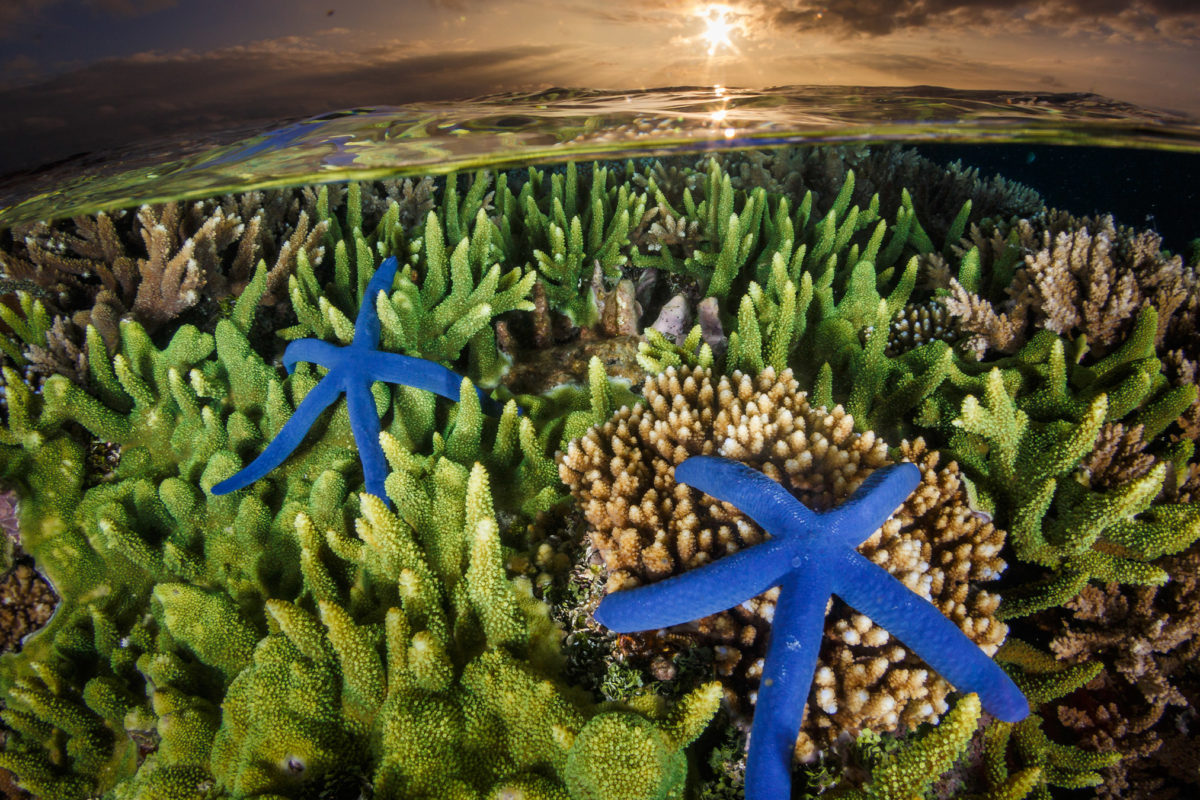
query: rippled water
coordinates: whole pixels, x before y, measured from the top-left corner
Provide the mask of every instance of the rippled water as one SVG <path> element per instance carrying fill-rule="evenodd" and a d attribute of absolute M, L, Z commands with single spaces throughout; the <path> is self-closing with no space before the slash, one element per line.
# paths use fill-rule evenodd
<path fill-rule="evenodd" d="M 135 145 L 120 153 L 94 154 L 0 185 L 0 226 L 155 202 L 306 183 L 355 180 L 578 159 L 672 154 L 687 151 L 805 143 L 872 142 L 1004 142 L 1150 148 L 1200 153 L 1200 122 L 1185 116 L 1146 109 L 1091 94 L 1019 93 L 956 90 L 934 87 L 785 87 L 755 91 L 717 87 L 674 88 L 627 92 L 557 89 L 397 107 L 381 106 L 338 111 L 282 125 L 229 144 L 213 146 L 213 140 Z"/>

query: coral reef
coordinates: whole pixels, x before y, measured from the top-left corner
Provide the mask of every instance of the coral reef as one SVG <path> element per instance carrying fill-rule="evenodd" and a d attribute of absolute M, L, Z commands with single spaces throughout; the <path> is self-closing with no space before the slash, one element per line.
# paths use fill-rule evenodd
<path fill-rule="evenodd" d="M 111 215 L 80 216 L 56 227 L 42 222 L 8 231 L 11 242 L 0 245 L 0 267 L 7 278 L 28 284 L 48 306 L 51 321 L 19 344 L 10 342 L 4 351 L 22 367 L 26 360 L 42 375 L 75 373 L 77 380 L 87 374 L 79 365 L 84 330 L 94 325 L 111 353 L 116 347 L 121 319 L 135 319 L 153 333 L 202 302 L 217 302 L 241 290 L 267 255 L 275 258 L 268 270 L 268 300 L 276 296 L 299 261 L 321 261 L 328 222 L 310 223 L 316 208 L 302 209 L 298 200 L 288 203 L 291 191 L 244 195 L 186 205 L 174 202 Z"/>
<path fill-rule="evenodd" d="M 784 484 L 805 505 L 821 511 L 834 507 L 873 471 L 892 463 L 882 439 L 853 433 L 853 421 L 842 409 L 813 409 L 788 371 L 777 378 L 769 367 L 753 379 L 742 375 L 717 379 L 707 370 L 684 367 L 647 380 L 643 390 L 646 404 L 624 409 L 570 446 L 559 464 L 562 478 L 583 505 L 593 543 L 605 561 L 609 592 L 654 581 L 707 563 L 763 541 L 761 530 L 737 511 L 701 501 L 701 494 L 674 481 L 674 467 L 691 455 L 722 455 L 757 468 Z M 922 485 L 893 518 L 858 550 L 936 606 L 988 652 L 995 652 L 1007 629 L 992 618 L 998 598 L 970 587 L 970 581 L 997 578 L 1004 566 L 998 557 L 1004 533 L 971 514 L 955 468 L 937 469 L 938 457 L 916 443 L 905 445 L 907 457 L 921 465 Z M 945 711 L 948 686 L 867 618 L 837 605 L 825 622 L 825 636 L 805 723 L 796 752 L 807 758 L 843 730 L 910 728 Z M 777 592 L 773 590 L 737 608 L 702 620 L 689 638 L 718 647 L 719 666 L 744 711 L 759 679 Z"/>
<path fill-rule="evenodd" d="M 305 397 L 292 416 L 253 462 L 233 476 L 212 487 L 213 495 L 226 494 L 245 487 L 281 464 L 299 445 L 316 418 L 342 394 L 346 395 L 349 418 L 364 475 L 364 488 L 378 498 L 385 498 L 384 481 L 386 474 L 383 453 L 379 446 L 380 425 L 370 387 L 373 382 L 386 382 L 420 389 L 457 400 L 461 376 L 434 362 L 379 350 L 380 324 L 376 300 L 384 302 L 395 277 L 398 264 L 394 256 L 385 259 L 367 284 L 355 324 L 352 342 L 340 349 L 318 339 L 292 340 L 283 356 L 284 365 L 290 373 L 298 360 L 313 361 L 329 371 Z M 476 390 L 479 404 L 495 415 L 503 409 L 500 404 Z"/>
<path fill-rule="evenodd" d="M 1181 797 L 1193 793 L 1200 780 L 1200 771 L 1194 755 L 1192 727 L 1200 690 L 1195 665 L 1200 648 L 1200 553 L 1193 549 L 1160 562 L 1170 581 L 1161 587 L 1088 586 L 1066 606 L 1073 613 L 1065 629 L 1049 645 L 1059 659 L 1074 665 L 1099 659 L 1107 669 L 1087 684 L 1088 697 L 1058 707 L 1058 720 L 1081 734 L 1081 744 L 1103 753 L 1122 752 L 1127 758 L 1104 770 L 1105 779 L 1099 794 L 1103 797 Z"/>
<path fill-rule="evenodd" d="M 0 577 L 0 653 L 19 650 L 23 639 L 42 628 L 50 618 L 57 604 L 58 599 L 48 584 L 27 561 L 20 561 Z"/>
<path fill-rule="evenodd" d="M 487 461 L 526 497 L 538 495 L 537 462 L 538 434 L 511 402 L 487 435 L 476 392 L 466 380 L 457 413 L 438 431 L 432 403 L 402 386 L 386 396 L 396 410 L 383 441 L 391 469 L 387 492 L 397 516 L 370 495 L 350 493 L 354 455 L 349 415 L 335 412 L 318 440 L 240 497 L 213 495 L 211 487 L 238 471 L 242 452 L 254 452 L 318 384 L 315 373 L 303 366 L 281 381 L 245 339 L 267 279 L 263 266 L 213 337 L 185 325 L 159 350 L 138 323 L 123 323 L 118 355 L 111 362 L 99 344 L 89 353 L 89 371 L 103 394 L 96 398 L 60 375 L 35 395 L 8 369 L 8 421 L 3 430 L 5 478 L 22 486 L 22 542 L 65 597 L 53 624 L 3 673 L 10 697 L 3 718 L 12 731 L 0 762 L 42 798 L 77 797 L 110 790 L 117 796 L 193 796 L 216 787 L 234 794 L 316 792 L 333 781 L 366 780 L 378 797 L 444 797 L 519 790 L 546 797 L 609 796 L 614 774 L 627 775 L 646 798 L 677 796 L 687 773 L 680 749 L 701 731 L 721 697 L 716 685 L 698 690 L 669 711 L 658 700 L 604 710 L 583 705 L 556 681 L 557 633 L 538 604 L 504 575 Z M 69 422 L 122 449 L 112 480 L 85 487 L 83 450 L 63 427 Z M 617 769 L 635 751 L 640 770 Z"/>
<path fill-rule="evenodd" d="M 815 511 L 836 507 L 871 471 L 907 460 L 922 473 L 915 494 L 859 551 L 941 610 L 1007 669 L 1034 709 L 1016 725 L 985 717 L 870 619 L 834 599 L 797 753 L 813 796 L 1047 797 L 1058 788 L 1187 793 L 1194 699 L 1192 564 L 1200 526 L 1197 253 L 1171 254 L 1154 233 L 1047 209 L 1033 190 L 955 163 L 945 168 L 905 148 L 857 144 L 558 166 L 276 190 L 134 208 L 0 231 L 0 505 L 7 586 L 46 612 L 39 574 L 62 598 L 46 627 L 0 659 L 0 760 L 42 797 L 390 796 L 677 797 L 683 789 L 712 800 L 740 797 L 747 721 L 774 612 L 775 591 L 685 628 L 617 638 L 592 619 L 602 591 L 648 584 L 757 546 L 764 535 L 747 517 L 674 480 L 672 468 L 692 454 L 726 455 L 768 474 Z M 366 394 L 385 454 L 368 495 L 359 457 L 375 437 L 338 402 L 314 420 L 279 467 L 229 496 L 211 490 L 260 456 L 329 375 L 315 360 L 279 370 L 288 343 L 331 350 L 355 342 L 355 317 L 376 312 L 379 351 L 428 361 L 469 379 L 442 387 L 453 403 L 408 386 L 373 384 Z M 366 287 L 389 256 L 397 269 L 383 296 Z M 727 708 L 684 756 L 718 702 L 722 681 Z M 188 621 L 197 614 L 220 622 L 221 640 Z M 501 399 L 486 417 L 484 392 Z"/>
<path fill-rule="evenodd" d="M 1181 551 L 1200 535 L 1200 508 L 1185 504 L 1154 504 L 1169 472 L 1178 475 L 1183 461 L 1191 456 L 1190 444 L 1160 454 L 1151 470 L 1135 469 L 1128 480 L 1117 483 L 1112 458 L 1104 455 L 1116 445 L 1096 444 L 1104 425 L 1121 419 L 1145 439 L 1160 435 L 1196 398 L 1195 387 L 1167 388 L 1155 377 L 1160 365 L 1153 352 L 1155 313 L 1147 308 L 1123 346 L 1089 369 L 1072 367 L 1061 339 L 1041 334 L 1022 351 L 1020 360 L 1040 366 L 1035 390 L 1022 392 L 1007 388 L 1002 370 L 992 367 L 980 396 L 967 395 L 954 422 L 951 447 L 973 482 L 977 504 L 990 512 L 997 509 L 1000 522 L 1008 527 L 1017 558 L 1052 570 L 1044 580 L 1007 591 L 1003 614 L 1013 617 L 1058 605 L 1074 597 L 1092 578 L 1142 584 L 1161 583 L 1167 576 L 1150 562 L 1162 555 Z M 1095 483 L 1071 477 L 1087 456 L 1084 474 Z M 1109 427 L 1105 441 L 1113 439 L 1115 429 Z"/>
<path fill-rule="evenodd" d="M 1195 266 L 1185 266 L 1181 257 L 1161 251 L 1161 238 L 1152 232 L 1117 226 L 1111 216 L 1078 219 L 1052 210 L 1041 225 L 1016 225 L 1005 236 L 1002 228 L 993 233 L 1005 243 L 982 250 L 997 255 L 983 263 L 984 272 L 997 272 L 1007 279 L 1000 288 L 1008 295 L 1003 302 L 980 296 L 957 279 L 950 277 L 946 305 L 961 329 L 971 335 L 965 345 L 980 357 L 990 350 L 1013 353 L 1037 330 L 1050 330 L 1071 338 L 1086 334 L 1090 349 L 1099 356 L 1107 353 L 1127 335 L 1139 308 L 1152 305 L 1160 315 L 1155 343 L 1161 347 L 1168 336 L 1172 342 L 1194 337 L 1197 306 L 1192 298 L 1197 280 Z M 1012 265 L 1010 253 L 1025 252 L 1023 265 Z M 994 286 L 997 276 L 987 275 Z"/>
<path fill-rule="evenodd" d="M 618 632 L 647 631 L 681 624 L 749 601 L 766 587 L 779 586 L 769 643 L 756 698 L 745 780 L 747 798 L 771 798 L 790 793 L 791 761 L 818 653 L 827 603 L 834 594 L 904 643 L 960 691 L 978 690 L 989 713 L 1013 723 L 1029 715 L 1028 703 L 1010 679 L 945 616 L 853 548 L 877 531 L 909 496 L 921 478 L 920 470 L 910 463 L 885 466 L 868 475 L 842 505 L 815 514 L 773 480 L 739 462 L 711 456 L 691 456 L 674 467 L 676 482 L 696 488 L 755 521 L 771 540 L 647 586 L 608 595 L 593 614 L 599 623 Z"/>

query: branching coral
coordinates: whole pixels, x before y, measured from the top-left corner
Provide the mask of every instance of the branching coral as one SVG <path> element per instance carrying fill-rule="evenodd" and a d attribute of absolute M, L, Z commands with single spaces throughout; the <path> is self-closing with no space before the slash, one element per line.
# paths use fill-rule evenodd
<path fill-rule="evenodd" d="M 1191 749 L 1192 710 L 1200 698 L 1194 665 L 1200 650 L 1200 555 L 1194 549 L 1161 561 L 1171 581 L 1163 587 L 1088 586 L 1066 606 L 1073 614 L 1066 630 L 1056 636 L 1050 646 L 1058 657 L 1071 665 L 1097 659 L 1108 665 L 1106 671 L 1088 684 L 1088 696 L 1058 707 L 1059 720 L 1082 734 L 1082 744 L 1100 752 L 1122 752 L 1128 757 L 1105 771 L 1102 797 L 1180 797 L 1200 781 L 1194 758 L 1183 755 Z"/>
<path fill-rule="evenodd" d="M 0 249 L 0 272 L 41 289 L 18 295 L 18 302 L 3 317 L 15 336 L 0 343 L 0 347 L 11 362 L 34 376 L 66 375 L 88 386 L 85 332 L 93 326 L 112 355 L 117 350 L 121 319 L 137 320 L 153 333 L 205 301 L 219 303 L 248 284 L 263 256 L 275 258 L 267 273 L 266 302 L 274 302 L 297 262 L 320 262 L 328 222 L 313 224 L 298 199 L 288 204 L 289 191 L 230 196 L 221 201 L 141 207 L 136 213 L 82 217 L 53 227 L 42 222 L 13 232 L 14 242 L 8 253 Z"/>
<path fill-rule="evenodd" d="M 45 580 L 29 563 L 18 563 L 0 577 L 0 653 L 10 652 L 19 649 L 23 639 L 39 630 L 50 618 L 57 604 L 58 599 Z"/>
<path fill-rule="evenodd" d="M 113 789 L 118 796 L 193 796 L 215 787 L 237 796 L 315 791 L 350 772 L 365 775 L 376 797 L 474 797 L 537 787 L 543 797 L 614 797 L 612 782 L 619 779 L 623 796 L 651 799 L 679 796 L 687 770 L 680 749 L 701 731 L 721 698 L 715 685 L 696 691 L 669 712 L 657 707 L 604 710 L 579 706 L 553 680 L 557 654 L 556 635 L 539 604 L 505 577 L 486 470 L 478 464 L 471 470 L 442 458 L 417 459 L 388 438 L 398 513 L 393 516 L 378 499 L 364 494 L 354 531 L 330 526 L 322 536 L 308 512 L 296 513 L 293 532 L 299 551 L 304 586 L 293 601 L 269 597 L 256 614 L 241 610 L 223 593 L 181 583 L 160 583 L 153 588 L 153 614 L 117 643 L 95 609 L 81 651 L 56 650 L 56 660 L 40 662 L 37 679 L 23 679 L 4 718 L 22 735 L 23 748 L 0 753 L 0 764 L 17 773 L 23 785 L 49 798 Z M 63 671 L 74 658 L 88 656 L 108 665 L 79 698 L 61 690 Z M 69 774 L 37 742 L 39 725 L 58 730 L 73 756 Z M 144 730 L 153 750 L 136 768 L 128 761 L 134 738 L 112 740 L 113 725 L 131 735 Z M 139 702 L 133 689 L 144 681 L 150 700 Z"/>
<path fill-rule="evenodd" d="M 495 486 L 512 506 L 538 501 L 554 478 L 544 436 L 509 403 L 500 420 L 486 426 L 473 386 L 465 380 L 456 413 L 440 423 L 432 404 L 401 389 L 382 398 L 394 413 L 382 440 L 392 471 L 386 483 L 397 514 L 369 495 L 354 496 L 354 454 L 347 414 L 334 412 L 315 441 L 241 497 L 213 496 L 211 487 L 234 473 L 316 385 L 316 375 L 306 367 L 281 380 L 251 348 L 245 334 L 267 283 L 264 265 L 213 337 L 185 326 L 160 350 L 136 322 L 122 325 L 119 351 L 112 363 L 93 328 L 88 365 L 101 397 L 93 397 L 60 375 L 37 396 L 8 369 L 9 413 L 2 437 L 5 478 L 23 486 L 22 540 L 67 598 L 53 624 L 2 671 L 10 705 L 3 718 L 12 731 L 0 762 L 40 796 L 73 798 L 110 791 L 117 797 L 319 792 L 341 782 L 366 780 L 378 797 L 476 797 L 489 792 L 520 791 L 543 797 L 610 797 L 614 776 L 627 777 L 645 799 L 678 796 L 687 774 L 681 749 L 701 731 L 721 697 L 717 685 L 699 689 L 668 711 L 652 696 L 619 709 L 583 705 L 558 683 L 558 635 L 541 606 L 506 577 L 486 462 L 504 476 Z M 109 482 L 85 485 L 83 448 L 63 429 L 70 423 L 122 448 L 120 464 Z"/>
<path fill-rule="evenodd" d="M 1036 390 L 1018 393 L 1007 388 L 1001 370 L 992 369 L 980 398 L 968 394 L 954 423 L 960 431 L 950 443 L 975 485 L 977 500 L 985 510 L 998 510 L 1019 558 L 1054 570 L 1045 581 L 1016 589 L 1006 595 L 1004 615 L 1018 616 L 1059 604 L 1075 596 L 1090 578 L 1135 583 L 1162 583 L 1166 575 L 1151 563 L 1161 555 L 1185 549 L 1200 533 L 1196 507 L 1181 504 L 1152 506 L 1169 471 L 1166 458 L 1149 469 L 1134 467 L 1129 479 L 1113 485 L 1121 477 L 1111 472 L 1115 445 L 1095 447 L 1107 421 L 1126 420 L 1132 426 L 1142 425 L 1141 438 L 1158 436 L 1195 398 L 1194 388 L 1168 389 L 1154 379 L 1159 365 L 1151 346 L 1156 318 L 1151 311 L 1142 313 L 1138 326 L 1122 347 L 1089 370 L 1074 370 L 1075 393 L 1069 386 L 1063 342 L 1044 333 L 1023 352 L 1023 361 L 1042 364 Z M 1175 459 L 1191 455 L 1187 448 L 1175 452 Z M 1082 465 L 1081 479 L 1072 475 Z M 1106 441 L 1116 429 L 1107 428 Z"/>
<path fill-rule="evenodd" d="M 399 767 L 380 779 L 368 731 L 397 680 L 436 680 L 435 660 L 420 661 L 440 641 L 452 665 L 456 700 L 423 703 L 396 731 L 413 729 L 477 695 L 573 699 L 551 658 L 506 643 L 466 652 L 461 636 L 483 625 L 461 593 L 484 573 L 438 548 L 445 532 L 465 530 L 460 485 L 477 461 L 490 474 L 504 559 L 535 573 L 563 555 L 525 550 L 521 530 L 565 496 L 551 452 L 612 419 L 612 433 L 585 435 L 576 494 L 594 517 L 626 515 L 619 534 L 593 521 L 592 540 L 609 584 L 650 581 L 753 543 L 756 530 L 678 490 L 660 466 L 706 445 L 788 476 L 788 460 L 832 478 L 788 487 L 825 508 L 846 496 L 857 475 L 900 459 L 918 464 L 923 481 L 900 521 L 887 524 L 864 548 L 990 649 L 1005 636 L 998 616 L 1038 613 L 1020 624 L 1103 630 L 1084 604 L 1112 577 L 1103 608 L 1138 629 L 1148 643 L 1175 582 L 1160 582 L 1198 532 L 1197 294 L 1194 257 L 1186 263 L 1162 249 L 1156 235 L 1046 210 L 1032 191 L 955 164 L 946 170 L 911 151 L 864 145 L 568 166 L 245 194 L 61 221 L 9 231 L 0 248 L 0 346 L 5 376 L 0 471 L 21 492 L 21 539 L 64 597 L 45 633 L 0 662 L 7 695 L 5 757 L 29 771 L 48 758 L 62 792 L 81 794 L 109 781 L 115 797 L 222 791 L 225 780 L 276 786 L 280 795 L 427 785 L 450 793 L 437 765 Z M 214 497 L 207 490 L 255 457 L 324 376 L 308 364 L 286 378 L 275 366 L 285 341 L 350 343 L 364 288 L 383 258 L 398 259 L 398 281 L 377 304 L 381 350 L 432 360 L 471 377 L 446 404 L 420 391 L 375 385 L 370 397 L 387 441 L 401 529 L 435 525 L 440 534 L 418 544 L 438 583 L 450 634 L 439 640 L 404 606 L 411 584 L 364 567 L 369 546 L 349 528 L 362 511 L 357 449 L 345 409 L 335 408 L 301 440 L 293 458 L 237 497 Z M 711 663 L 676 652 L 704 641 L 742 713 L 759 669 L 773 598 L 704 620 L 695 631 L 620 641 L 615 652 L 636 657 L 599 671 L 609 697 L 628 700 L 644 653 L 650 672 L 629 709 L 526 704 L 581 741 L 571 765 L 503 773 L 500 767 L 462 766 L 473 793 L 498 786 L 529 797 L 606 796 L 613 777 L 583 770 L 600 755 L 632 752 L 668 794 L 681 773 L 680 742 L 656 708 L 652 691 L 680 691 Z M 1094 707 L 1078 693 L 1011 729 L 988 726 L 987 784 L 968 784 L 997 798 L 1090 783 L 1135 767 L 1066 746 L 1064 719 L 1084 734 L 1132 731 L 1147 718 L 1107 644 L 1094 660 L 1069 666 L 1009 653 L 1019 680 L 1036 698 L 1063 695 L 1090 680 Z M 946 687 L 864 617 L 835 604 L 801 756 L 823 747 L 841 730 L 902 729 L 946 711 Z M 208 612 L 242 642 L 234 655 L 217 653 L 181 620 L 184 610 Z M 1186 763 L 1162 728 L 1175 724 L 1175 705 L 1124 746 Z M 526 413 L 485 417 L 474 387 L 508 386 Z M 545 740 L 546 722 L 505 707 L 488 724 Z M 314 749 L 293 762 L 253 744 L 276 733 L 281 746 L 306 729 Z M 1003 533 L 1023 567 L 983 592 L 973 582 L 996 576 Z M 405 646 L 389 654 L 388 609 L 400 610 L 412 626 Z M 485 740 L 515 766 L 541 745 Z M 770 438 L 787 425 L 804 428 L 804 442 L 785 455 Z M 530 642 L 552 640 L 518 591 Z M 447 763 L 461 763 L 461 739 L 437 739 Z M 656 374 L 643 407 L 625 384 Z M 233 766 L 214 774 L 212 740 L 223 729 L 220 758 Z M 1115 598 L 1153 597 L 1124 617 Z M 319 708 L 290 702 L 302 688 L 323 698 Z M 347 678 L 340 652 L 367 659 Z M 323 771 L 324 758 L 347 756 L 346 769 Z M 887 794 L 859 779 L 840 788 Z M 1189 700 L 1190 677 L 1170 681 Z"/>
<path fill-rule="evenodd" d="M 1008 283 L 989 274 L 990 285 L 1008 294 L 1002 303 L 992 291 L 980 296 L 978 287 L 951 278 L 947 306 L 962 330 L 972 335 L 965 345 L 980 356 L 992 349 L 1011 354 L 1027 341 L 1033 330 L 1044 329 L 1072 337 L 1086 334 L 1090 348 L 1101 356 L 1113 348 L 1127 335 L 1138 309 L 1149 304 L 1160 314 L 1155 343 L 1191 336 L 1187 320 L 1195 320 L 1195 306 L 1189 299 L 1197 280 L 1194 268 L 1185 268 L 1181 258 L 1160 251 L 1161 239 L 1155 234 L 1116 226 L 1111 217 L 1077 219 L 1053 213 L 1038 238 L 1030 227 L 1014 228 L 1006 241 L 1025 250 L 1024 263 L 1012 272 Z M 1005 255 L 999 255 L 993 268 L 1006 277 L 1010 269 Z"/>
<path fill-rule="evenodd" d="M 988 786 L 995 790 L 1006 785 L 1021 773 L 1036 769 L 1034 798 L 1049 798 L 1051 786 L 1067 789 L 1081 789 L 1100 785 L 1105 780 L 1099 771 L 1112 766 L 1123 758 L 1119 752 L 1098 753 L 1055 741 L 1043 729 L 1045 720 L 1041 714 L 1036 713 L 1014 725 L 1006 722 L 992 722 L 983 733 L 983 764 Z M 1035 708 L 1060 700 L 1095 678 L 1102 670 L 1101 663 L 1095 662 L 1066 665 L 1022 641 L 1010 638 L 995 656 L 997 660 L 1008 665 L 1009 672 Z"/>
<path fill-rule="evenodd" d="M 841 410 L 813 409 L 788 372 L 777 378 L 769 368 L 753 379 L 741 375 L 717 380 L 707 370 L 684 368 L 649 379 L 643 389 L 646 404 L 624 409 L 569 447 L 559 466 L 564 481 L 584 505 L 593 543 L 604 558 L 610 590 L 660 579 L 760 542 L 763 533 L 740 514 L 702 503 L 695 490 L 675 483 L 672 468 L 690 455 L 723 455 L 764 470 L 814 509 L 828 509 L 842 499 L 873 470 L 891 463 L 884 443 L 872 434 L 854 434 L 852 419 Z M 1006 629 L 991 617 L 997 598 L 972 588 L 969 581 L 995 578 L 1004 567 L 997 556 L 1004 534 L 971 514 L 954 466 L 938 469 L 938 457 L 914 442 L 901 452 L 922 467 L 922 482 L 915 496 L 859 550 L 942 610 L 987 651 L 1001 643 Z M 945 711 L 946 685 L 862 615 L 837 607 L 827 620 L 823 647 L 798 752 L 803 758 L 844 729 L 910 727 Z M 774 594 L 769 592 L 739 608 L 702 620 L 694 638 L 718 647 L 720 670 L 744 707 L 760 674 L 763 648 L 774 607 Z"/>

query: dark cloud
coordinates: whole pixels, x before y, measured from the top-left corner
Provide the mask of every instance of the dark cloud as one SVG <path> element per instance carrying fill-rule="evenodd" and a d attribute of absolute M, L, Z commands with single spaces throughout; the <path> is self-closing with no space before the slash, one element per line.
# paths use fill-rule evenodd
<path fill-rule="evenodd" d="M 1200 8 L 1195 0 L 1043 0 L 1037 3 L 1026 0 L 830 0 L 824 3 L 805 0 L 755 0 L 754 6 L 770 26 L 814 32 L 875 36 L 906 30 L 961 26 L 997 26 L 1001 30 L 1006 28 L 1082 31 L 1141 39 L 1168 38 L 1184 41 L 1200 40 Z"/>
<path fill-rule="evenodd" d="M 176 4 L 176 0 L 85 0 L 85 4 L 94 10 L 120 17 L 135 17 L 164 10 L 172 7 Z"/>
<path fill-rule="evenodd" d="M 548 64 L 566 62 L 556 46 L 526 46 L 467 52 L 455 51 L 420 53 L 413 43 L 355 51 L 355 61 L 347 61 L 343 52 L 300 46 L 293 36 L 278 40 L 206 53 L 143 54 L 128 58 L 107 60 L 35 85 L 0 91 L 0 107 L 10 111 L 0 117 L 0 174 L 29 168 L 85 152 L 105 151 L 134 143 L 265 125 L 351 107 L 469 97 L 498 91 L 540 87 Z"/>
<path fill-rule="evenodd" d="M 74 13 L 70 10 L 54 9 L 67 4 L 65 0 L 0 0 L 0 39 L 20 35 L 20 26 L 54 13 Z M 121 18 L 129 18 L 161 11 L 175 6 L 178 0 L 82 0 L 82 5 L 95 12 Z"/>

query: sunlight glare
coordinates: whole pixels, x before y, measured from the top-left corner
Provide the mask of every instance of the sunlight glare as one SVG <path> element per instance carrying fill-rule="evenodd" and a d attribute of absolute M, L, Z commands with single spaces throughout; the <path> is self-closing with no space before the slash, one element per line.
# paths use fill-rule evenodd
<path fill-rule="evenodd" d="M 719 5 L 707 5 L 699 8 L 695 13 L 705 22 L 706 28 L 702 36 L 708 44 L 708 55 L 713 56 L 719 47 L 734 49 L 730 37 L 733 25 L 727 17 L 731 10 L 727 6 Z"/>

